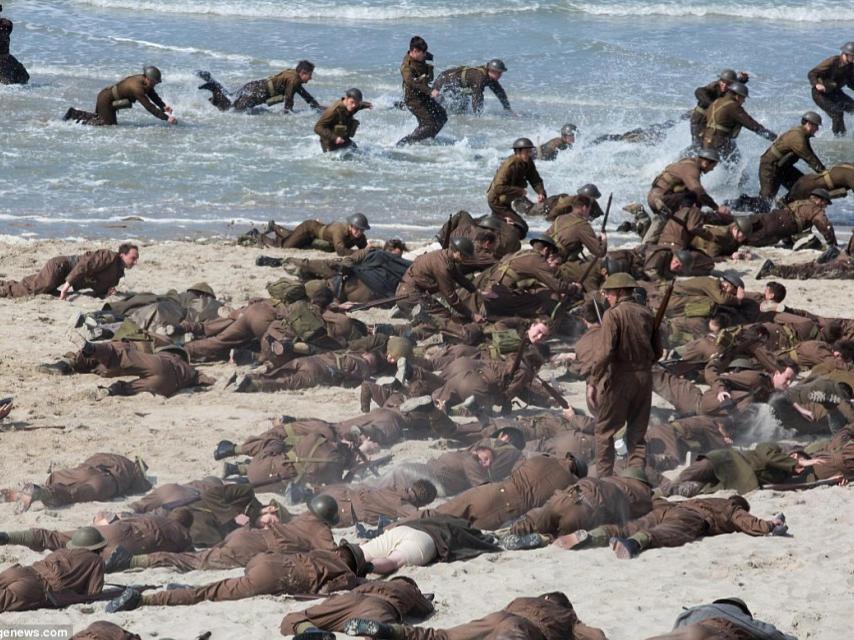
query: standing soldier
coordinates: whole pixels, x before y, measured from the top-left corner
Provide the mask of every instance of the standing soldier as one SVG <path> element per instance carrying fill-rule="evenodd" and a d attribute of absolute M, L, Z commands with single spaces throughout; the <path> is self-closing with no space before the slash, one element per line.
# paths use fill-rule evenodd
<path fill-rule="evenodd" d="M 691 135 L 695 149 L 703 148 L 702 140 L 706 125 L 707 109 L 713 102 L 724 95 L 732 82 L 738 81 L 746 84 L 750 78 L 746 72 L 737 73 L 731 69 L 724 69 L 717 80 L 704 86 L 697 88 L 694 93 L 697 100 L 697 105 L 691 113 L 690 121 Z"/>
<path fill-rule="evenodd" d="M 716 149 L 726 160 L 734 162 L 740 157 L 735 142 L 742 126 L 771 141 L 775 140 L 776 134 L 757 122 L 744 110 L 743 105 L 749 95 L 749 90 L 744 83 L 737 81 L 729 84 L 726 94 L 711 104 L 706 113 L 706 126 L 703 136 L 703 147 Z"/>
<path fill-rule="evenodd" d="M 843 114 L 854 112 L 854 100 L 841 90 L 845 87 L 854 89 L 854 42 L 849 42 L 843 45 L 840 55 L 832 56 L 826 59 L 808 73 L 808 78 L 812 87 L 812 97 L 815 103 L 831 117 L 833 134 L 837 136 L 843 136 L 846 132 Z"/>
<path fill-rule="evenodd" d="M 645 244 L 657 244 L 666 222 L 665 217 L 680 207 L 686 192 L 693 193 L 699 206 L 707 206 L 726 216 L 731 212 L 728 207 L 718 205 L 705 190 L 700 180 L 703 174 L 711 172 L 718 164 L 720 156 L 717 150 L 709 148 L 699 149 L 696 157 L 686 158 L 665 167 L 664 171 L 655 178 L 648 196 L 648 203 L 654 215 L 649 229 L 642 239 Z"/>
<path fill-rule="evenodd" d="M 356 149 L 356 145 L 352 140 L 360 123 L 354 116 L 360 109 L 372 109 L 372 103 L 363 100 L 362 92 L 357 88 L 352 88 L 347 90 L 344 96 L 326 109 L 317 122 L 314 129 L 320 138 L 320 143 L 324 152 L 350 147 Z"/>
<path fill-rule="evenodd" d="M 315 66 L 308 60 L 300 60 L 295 69 L 286 69 L 267 78 L 246 83 L 238 92 L 236 99 L 232 101 L 220 83 L 213 79 L 208 71 L 198 71 L 197 75 L 206 82 L 197 88 L 212 91 L 210 102 L 221 111 L 232 109 L 236 111 L 243 111 L 262 104 L 270 106 L 283 102 L 285 114 L 293 110 L 294 102 L 294 94 L 300 95 L 310 107 L 317 110 L 321 108 L 319 104 L 303 86 L 311 80 Z"/>
<path fill-rule="evenodd" d="M 414 131 L 397 142 L 397 146 L 402 146 L 428 138 L 434 138 L 447 122 L 447 112 L 435 99 L 439 94 L 438 90 L 431 90 L 430 84 L 433 79 L 433 65 L 426 62 L 434 57 L 428 50 L 428 46 L 425 40 L 419 36 L 413 36 L 410 41 L 409 48 L 400 67 L 403 85 L 404 101 L 408 109 L 417 119 L 418 124 Z"/>
<path fill-rule="evenodd" d="M 781 185 L 789 190 L 804 174 L 794 166 L 799 159 L 804 160 L 817 173 L 824 172 L 825 166 L 815 154 L 810 143 L 810 138 L 816 134 L 822 123 L 822 117 L 813 111 L 809 111 L 803 114 L 800 125 L 791 129 L 777 138 L 761 157 L 759 171 L 760 195 L 767 203 L 769 208 Z"/>
<path fill-rule="evenodd" d="M 503 73 L 507 71 L 506 65 L 499 59 L 492 59 L 487 64 L 477 67 L 460 66 L 444 71 L 437 77 L 433 87 L 433 96 L 448 101 L 448 108 L 455 113 L 466 113 L 470 98 L 472 113 L 477 114 L 482 113 L 484 100 L 484 88 L 490 88 L 501 103 L 505 111 L 513 113 L 505 91 L 499 81 Z"/>
<path fill-rule="evenodd" d="M 654 316 L 648 308 L 637 303 L 631 295 L 637 284 L 629 274 L 618 273 L 608 277 L 602 286 L 610 308 L 603 314 L 601 334 L 601 350 L 596 359 L 591 375 L 599 384 L 588 388 L 590 404 L 596 411 L 596 464 L 599 478 L 612 475 L 615 457 L 614 434 L 626 424 L 624 440 L 628 449 L 628 466 L 644 468 L 646 458 L 645 436 L 649 420 L 652 392 L 652 365 L 661 357 L 662 347 Z"/>
<path fill-rule="evenodd" d="M 568 123 L 560 129 L 560 136 L 554 138 L 539 146 L 532 155 L 532 158 L 543 161 L 551 161 L 555 160 L 560 152 L 571 148 L 575 141 L 577 129 L 576 125 Z"/>
<path fill-rule="evenodd" d="M 527 225 L 521 217 L 510 207 L 514 200 L 526 197 L 528 183 L 537 194 L 537 202 L 543 202 L 547 196 L 543 182 L 537 170 L 533 159 L 534 145 L 529 138 L 519 138 L 512 143 L 513 154 L 504 160 L 495 175 L 487 191 L 487 200 L 490 208 L 496 216 L 505 219 L 511 219 L 525 225 L 527 233 Z"/>
<path fill-rule="evenodd" d="M 24 66 L 9 52 L 10 44 L 10 35 L 13 29 L 13 25 L 12 21 L 5 18 L 0 18 L 0 84 L 26 84 L 29 79 L 29 75 Z"/>
<path fill-rule="evenodd" d="M 94 126 L 117 125 L 116 114 L 118 110 L 132 108 L 134 102 L 138 102 L 154 116 L 171 124 L 176 124 L 177 120 L 172 115 L 172 108 L 163 101 L 153 87 L 162 81 L 161 71 L 154 66 L 145 66 L 142 74 L 127 77 L 119 82 L 100 91 L 96 100 L 96 109 L 95 113 L 69 108 L 63 119 L 68 120 L 75 120 L 80 123 Z"/>

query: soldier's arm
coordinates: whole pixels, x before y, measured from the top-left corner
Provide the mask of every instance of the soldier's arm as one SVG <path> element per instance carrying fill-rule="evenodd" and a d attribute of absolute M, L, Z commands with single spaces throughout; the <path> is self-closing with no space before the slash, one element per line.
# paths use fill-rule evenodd
<path fill-rule="evenodd" d="M 331 106 L 326 109 L 318 120 L 315 125 L 314 131 L 321 139 L 330 144 L 334 142 L 337 137 L 334 132 L 333 129 L 335 122 L 335 110 L 334 106 Z"/>
<path fill-rule="evenodd" d="M 733 112 L 734 117 L 742 126 L 767 139 L 772 140 L 776 139 L 776 134 L 775 134 L 751 117 L 742 107 Z"/>
<path fill-rule="evenodd" d="M 403 82 L 408 88 L 426 98 L 430 96 L 430 87 L 427 79 L 427 75 L 416 77 L 411 66 L 407 64 L 402 66 L 401 71 Z"/>
<path fill-rule="evenodd" d="M 576 230 L 578 235 L 578 239 L 587 250 L 588 252 L 597 257 L 603 257 L 607 250 L 606 246 L 599 238 L 588 223 L 576 225 Z"/>
<path fill-rule="evenodd" d="M 686 189 L 694 193 L 700 206 L 707 206 L 714 209 L 718 209 L 718 205 L 710 195 L 706 191 L 699 179 L 699 175 L 687 174 L 689 175 L 681 176 Z"/>
<path fill-rule="evenodd" d="M 539 174 L 533 161 L 529 163 L 526 178 L 531 186 L 536 193 L 545 197 L 546 193 L 543 181 Z"/>
<path fill-rule="evenodd" d="M 738 531 L 753 536 L 764 536 L 770 534 L 775 526 L 769 521 L 758 518 L 740 508 L 734 511 L 731 518 L 731 522 Z"/>
<path fill-rule="evenodd" d="M 318 109 L 320 106 L 316 99 L 304 88 L 305 87 L 301 85 L 295 89 L 295 92 L 302 97 L 309 106 L 314 109 Z M 293 97 L 291 97 L 291 105 L 289 108 L 293 108 Z"/>
<path fill-rule="evenodd" d="M 613 317 L 612 313 L 606 312 L 603 316 L 601 328 L 599 332 L 600 340 L 600 347 L 597 360 L 593 364 L 591 368 L 591 377 L 597 380 L 602 380 L 613 357 L 613 354 L 619 342 L 619 328 Z"/>
<path fill-rule="evenodd" d="M 337 255 L 344 257 L 352 255 L 353 251 L 347 245 L 347 241 L 349 238 L 346 227 L 341 228 L 339 227 L 334 227 L 332 234 L 332 243 Z M 362 239 L 364 242 L 364 235 Z"/>
<path fill-rule="evenodd" d="M 834 228 L 832 224 L 827 216 L 826 212 L 823 212 L 814 219 L 814 224 L 819 231 L 830 245 L 837 246 L 838 244 Z"/>
<path fill-rule="evenodd" d="M 482 112 L 484 103 L 484 89 L 487 83 L 487 79 L 486 75 L 477 74 L 478 78 L 471 86 L 471 104 L 473 113 L 478 114 Z"/>
<path fill-rule="evenodd" d="M 477 290 L 473 283 L 456 270 L 452 270 L 450 279 L 441 277 L 437 279 L 441 296 L 445 298 L 449 305 L 467 319 L 472 318 L 472 311 L 462 301 L 457 294 L 455 284 L 457 284 L 474 294 Z"/>
<path fill-rule="evenodd" d="M 502 105 L 504 109 L 508 111 L 512 110 L 508 97 L 500 82 L 496 81 L 490 81 L 489 86 Z"/>
<path fill-rule="evenodd" d="M 792 147 L 793 151 L 817 173 L 824 171 L 826 167 L 817 156 L 812 148 L 808 138 L 798 139 Z"/>
<path fill-rule="evenodd" d="M 823 78 L 829 71 L 835 59 L 835 55 L 826 59 L 813 68 L 808 74 L 808 78 L 812 87 L 814 87 L 818 84 L 822 84 Z"/>
<path fill-rule="evenodd" d="M 686 230 L 692 237 L 699 237 L 707 241 L 711 241 L 715 238 L 710 231 L 706 229 L 704 225 L 705 219 L 702 213 L 699 209 L 693 208 L 689 211 L 686 221 Z"/>
<path fill-rule="evenodd" d="M 117 258 L 117 253 L 107 249 L 102 249 L 93 252 L 80 258 L 75 266 L 66 278 L 66 282 L 72 286 L 75 290 L 79 289 L 83 286 L 86 279 L 93 277 L 98 273 L 111 266 Z"/>
<path fill-rule="evenodd" d="M 151 101 L 146 93 L 141 90 L 136 96 L 137 101 L 149 112 L 156 117 L 162 120 L 168 120 L 169 116 L 158 106 Z M 156 96 L 156 100 L 162 105 L 164 104 L 153 90 L 151 92 Z"/>
<path fill-rule="evenodd" d="M 713 357 L 708 362 L 704 370 L 704 379 L 714 393 L 718 394 L 729 391 L 725 379 L 720 376 L 726 368 L 725 362 L 720 357 Z"/>
<path fill-rule="evenodd" d="M 148 91 L 148 96 L 155 105 L 162 110 L 165 109 L 166 104 L 153 88 Z"/>

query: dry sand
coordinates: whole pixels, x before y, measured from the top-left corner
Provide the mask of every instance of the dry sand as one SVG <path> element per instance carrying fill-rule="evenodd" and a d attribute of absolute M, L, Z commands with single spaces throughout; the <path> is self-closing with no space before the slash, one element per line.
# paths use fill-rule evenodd
<path fill-rule="evenodd" d="M 436 593 L 436 613 L 428 624 L 439 627 L 457 624 L 499 609 L 515 597 L 558 589 L 567 592 L 583 621 L 603 628 L 611 640 L 633 640 L 669 630 L 681 609 L 725 596 L 742 596 L 759 617 L 800 638 L 839 640 L 851 637 L 851 609 L 854 586 L 854 505 L 850 488 L 833 487 L 802 493 L 756 492 L 748 496 L 755 514 L 765 517 L 784 511 L 794 536 L 789 538 L 751 538 L 740 533 L 712 538 L 676 549 L 650 550 L 634 561 L 620 561 L 607 549 L 568 553 L 554 548 L 483 556 L 473 561 L 404 570 L 425 590 Z M 271 394 L 236 394 L 218 391 L 184 392 L 169 400 L 148 395 L 94 401 L 93 390 L 103 381 L 92 375 L 53 377 L 36 372 L 35 367 L 72 349 L 65 332 L 74 312 L 99 309 L 101 301 L 80 295 L 67 304 L 44 295 L 32 299 L 0 300 L 0 395 L 15 394 L 17 407 L 3 427 L 64 425 L 66 429 L 0 433 L 3 454 L 0 487 L 43 480 L 51 467 L 73 466 L 91 454 L 100 451 L 143 456 L 159 482 L 181 482 L 220 472 L 211 455 L 217 440 L 238 440 L 265 429 L 271 416 L 284 413 L 338 420 L 358 414 L 358 391 L 333 388 Z M 281 597 L 260 597 L 236 602 L 204 603 L 191 607 L 149 608 L 113 615 L 105 614 L 103 602 L 64 610 L 2 614 L 0 624 L 71 624 L 78 630 L 96 619 L 110 619 L 146 638 L 169 637 L 183 640 L 211 629 L 214 639 L 276 637 L 283 614 L 307 605 Z M 141 247 L 141 262 L 120 284 L 120 291 L 163 291 L 206 280 L 220 297 L 236 306 L 265 293 L 264 284 L 280 272 L 253 266 L 259 251 L 215 243 L 161 242 Z M 87 242 L 31 241 L 0 237 L 0 278 L 19 278 L 38 269 L 48 257 L 106 246 Z M 129 500 L 50 510 L 37 503 L 29 513 L 15 516 L 13 504 L 0 504 L 0 531 L 34 526 L 65 529 L 87 524 L 98 509 L 122 510 Z M 841 281 L 789 282 L 789 305 L 808 308 L 826 315 L 849 316 L 854 283 Z M 157 569 L 108 576 L 108 582 L 164 584 L 178 582 L 197 585 L 241 574 L 241 570 L 182 574 Z M 392 448 L 396 461 L 422 460 L 447 447 L 447 442 L 404 443 Z M 42 555 L 20 547 L 0 547 L 0 567 L 35 561 Z M 583 403 L 582 383 L 562 385 L 571 403 Z M 226 365 L 204 366 L 205 373 L 219 377 L 232 370 Z M 746 275 L 755 273 L 760 261 L 732 265 Z M 816 256 L 814 251 L 784 257 L 790 263 Z M 761 288 L 748 276 L 748 289 Z M 762 253 L 783 257 L 771 250 Z"/>

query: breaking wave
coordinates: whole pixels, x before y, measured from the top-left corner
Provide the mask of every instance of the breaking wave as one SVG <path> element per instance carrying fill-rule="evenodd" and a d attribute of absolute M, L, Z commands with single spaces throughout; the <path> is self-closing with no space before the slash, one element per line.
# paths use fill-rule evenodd
<path fill-rule="evenodd" d="M 571 10 L 592 15 L 625 17 L 638 16 L 699 17 L 713 16 L 760 20 L 817 23 L 826 22 L 831 18 L 833 22 L 854 21 L 854 3 L 826 0 L 822 2 L 781 2 L 764 0 L 748 2 L 722 2 L 667 0 L 653 3 L 643 2 L 619 2 L 607 0 L 594 2 L 568 2 L 567 6 Z"/>

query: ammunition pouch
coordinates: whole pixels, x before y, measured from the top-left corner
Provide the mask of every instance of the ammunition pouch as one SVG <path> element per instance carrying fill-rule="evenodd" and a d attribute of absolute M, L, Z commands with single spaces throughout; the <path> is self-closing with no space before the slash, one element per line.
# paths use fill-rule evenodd
<path fill-rule="evenodd" d="M 517 352 L 521 344 L 522 340 L 518 333 L 514 330 L 497 330 L 492 332 L 492 346 L 496 349 L 498 353 L 504 355 Z"/>
<path fill-rule="evenodd" d="M 276 94 L 275 87 L 271 77 L 270 79 L 267 80 L 267 90 L 269 97 L 265 102 L 266 104 L 271 106 L 280 103 L 284 101 L 284 94 Z"/>
<path fill-rule="evenodd" d="M 312 308 L 308 302 L 300 300 L 294 303 L 289 307 L 287 316 L 283 319 L 283 323 L 287 325 L 293 333 L 295 337 L 305 342 L 309 342 L 314 338 L 325 333 L 325 326 L 321 317 Z"/>
<path fill-rule="evenodd" d="M 268 284 L 266 288 L 271 298 L 283 303 L 292 303 L 301 300 L 305 300 L 307 297 L 304 285 L 294 282 L 287 278 L 282 278 Z"/>
<path fill-rule="evenodd" d="M 117 85 L 114 85 L 110 88 L 112 97 L 113 97 L 112 106 L 115 110 L 127 109 L 132 107 L 132 102 L 128 99 L 124 98 L 120 98 Z"/>
<path fill-rule="evenodd" d="M 345 124 L 340 124 L 333 127 L 333 134 L 337 137 L 345 138 L 349 137 L 349 128 Z"/>
<path fill-rule="evenodd" d="M 701 300 L 699 301 L 688 302 L 685 306 L 684 311 L 684 317 L 710 317 L 715 307 L 715 303 L 709 300 Z"/>

